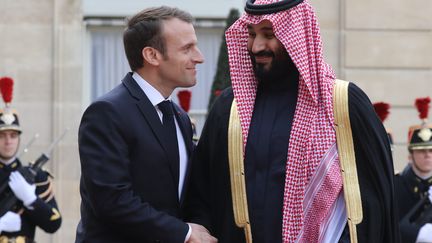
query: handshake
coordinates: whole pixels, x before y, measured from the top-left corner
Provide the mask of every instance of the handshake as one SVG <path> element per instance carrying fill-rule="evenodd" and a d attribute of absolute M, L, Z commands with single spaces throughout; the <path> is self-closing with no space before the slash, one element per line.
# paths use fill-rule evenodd
<path fill-rule="evenodd" d="M 215 237 L 211 236 L 208 230 L 204 227 L 200 225 L 192 223 L 188 223 L 192 232 L 189 238 L 186 242 L 187 243 L 217 243 L 218 241 Z"/>
<path fill-rule="evenodd" d="M 35 190 L 36 190 L 36 186 L 33 184 L 29 184 L 19 172 L 15 171 L 10 174 L 9 179 L 9 186 L 17 198 L 22 201 L 25 207 L 30 207 L 31 204 L 36 201 L 37 198 Z M 7 232 L 16 232 L 21 230 L 21 219 L 20 215 L 12 211 L 8 211 L 8 212 L 0 217 L 0 233 L 4 231 Z"/>

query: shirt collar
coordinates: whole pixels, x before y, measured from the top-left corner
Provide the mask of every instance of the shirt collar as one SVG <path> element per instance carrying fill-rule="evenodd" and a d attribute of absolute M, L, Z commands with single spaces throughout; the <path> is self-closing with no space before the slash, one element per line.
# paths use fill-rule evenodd
<path fill-rule="evenodd" d="M 7 160 L 0 159 L 0 163 L 1 163 L 6 166 L 10 165 L 10 164 L 16 160 L 16 157 L 15 156 L 10 159 L 6 161 Z"/>
<path fill-rule="evenodd" d="M 7 161 L 0 160 L 0 169 L 2 169 L 8 171 L 13 171 L 17 170 L 20 165 L 20 164 L 19 160 L 15 157 Z"/>
<path fill-rule="evenodd" d="M 133 78 L 137 83 L 146 95 L 152 104 L 152 105 L 156 107 L 159 103 L 165 100 L 171 100 L 171 96 L 166 99 L 164 98 L 162 94 L 149 83 L 141 77 L 138 73 L 135 72 L 134 71 L 132 76 Z"/>

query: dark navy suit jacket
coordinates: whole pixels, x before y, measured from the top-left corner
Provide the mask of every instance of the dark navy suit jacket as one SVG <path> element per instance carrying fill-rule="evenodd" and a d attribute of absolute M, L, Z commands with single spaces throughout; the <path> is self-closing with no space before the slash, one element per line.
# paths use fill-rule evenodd
<path fill-rule="evenodd" d="M 178 166 L 172 166 L 167 155 L 171 152 L 166 149 L 164 144 L 162 124 L 155 108 L 129 72 L 120 84 L 108 93 L 98 99 L 88 107 L 82 118 L 79 130 L 79 148 L 82 171 L 80 189 L 82 199 L 81 208 L 81 220 L 78 226 L 76 242 L 183 242 L 188 231 L 188 225 L 181 221 L 180 208 L 182 199 L 178 198 Z M 189 117 L 180 107 L 174 105 L 177 120 L 183 135 L 188 154 L 192 153 L 192 129 Z M 184 187 L 187 187 L 187 172 Z"/>

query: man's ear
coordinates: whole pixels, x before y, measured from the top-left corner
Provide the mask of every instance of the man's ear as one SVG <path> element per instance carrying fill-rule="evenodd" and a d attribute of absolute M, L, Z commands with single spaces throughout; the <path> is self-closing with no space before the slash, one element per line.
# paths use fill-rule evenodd
<path fill-rule="evenodd" d="M 151 65 L 158 66 L 159 64 L 160 56 L 161 56 L 159 51 L 152 47 L 144 47 L 142 51 L 142 55 L 145 61 Z"/>

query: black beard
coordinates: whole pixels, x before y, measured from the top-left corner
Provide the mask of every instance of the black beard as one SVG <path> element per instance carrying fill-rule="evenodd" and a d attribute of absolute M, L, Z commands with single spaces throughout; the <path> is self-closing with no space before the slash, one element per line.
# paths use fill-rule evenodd
<path fill-rule="evenodd" d="M 269 51 L 263 51 L 256 54 L 250 53 L 253 69 L 256 77 L 261 85 L 271 85 L 275 84 L 278 87 L 277 83 L 284 83 L 290 81 L 288 80 L 294 81 L 298 81 L 299 73 L 295 65 L 292 60 L 286 52 L 283 59 L 276 59 L 274 53 Z M 265 70 L 264 64 L 256 63 L 255 56 L 263 56 L 272 57 L 271 65 L 269 70 Z"/>

